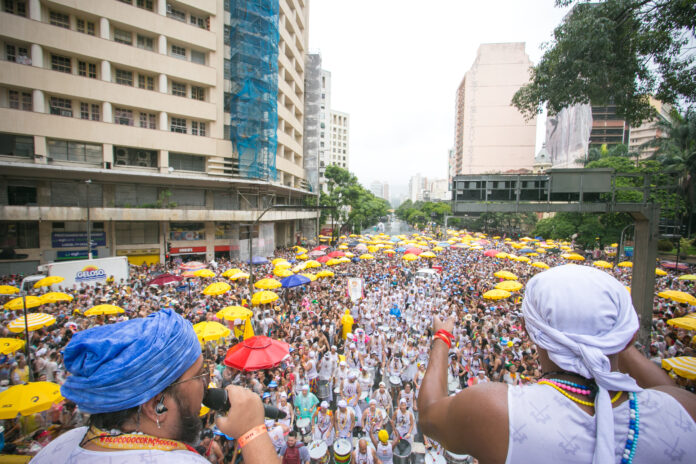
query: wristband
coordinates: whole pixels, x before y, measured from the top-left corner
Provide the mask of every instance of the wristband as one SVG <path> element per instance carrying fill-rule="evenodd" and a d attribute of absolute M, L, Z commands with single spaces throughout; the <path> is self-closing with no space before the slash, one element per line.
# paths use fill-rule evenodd
<path fill-rule="evenodd" d="M 238 444 L 241 449 L 251 441 L 261 435 L 267 433 L 266 426 L 262 424 L 253 428 L 238 439 Z"/>
<path fill-rule="evenodd" d="M 451 349 L 451 342 L 444 336 L 440 334 L 435 334 L 437 335 L 433 336 L 434 340 L 440 340 L 444 342 L 447 345 L 448 349 Z"/>
<path fill-rule="evenodd" d="M 440 334 L 446 336 L 449 340 L 453 340 L 455 337 L 449 332 L 443 329 L 439 329 L 436 333 L 436 335 Z"/>

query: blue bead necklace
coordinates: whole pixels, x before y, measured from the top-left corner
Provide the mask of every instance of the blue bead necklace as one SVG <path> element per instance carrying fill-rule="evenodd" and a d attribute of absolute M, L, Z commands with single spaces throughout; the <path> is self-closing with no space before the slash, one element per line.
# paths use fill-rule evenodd
<path fill-rule="evenodd" d="M 629 414 L 630 414 L 628 435 L 621 461 L 621 464 L 631 464 L 635 455 L 639 434 L 639 411 L 636 393 L 631 391 L 629 401 Z"/>

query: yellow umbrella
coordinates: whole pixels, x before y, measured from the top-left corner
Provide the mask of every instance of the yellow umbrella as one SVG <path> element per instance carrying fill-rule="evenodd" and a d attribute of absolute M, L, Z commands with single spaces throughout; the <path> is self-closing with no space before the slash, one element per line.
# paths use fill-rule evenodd
<path fill-rule="evenodd" d="M 593 265 L 596 267 L 607 269 L 613 268 L 613 264 L 610 263 L 606 261 L 600 260 L 593 262 Z"/>
<path fill-rule="evenodd" d="M 222 273 L 223 278 L 224 277 L 228 277 L 228 278 L 234 275 L 235 274 L 244 272 L 237 268 L 231 268 Z"/>
<path fill-rule="evenodd" d="M 663 298 L 670 299 L 676 302 L 681 303 L 688 303 L 689 305 L 696 306 L 696 298 L 689 294 L 685 292 L 673 290 L 666 290 L 658 293 L 658 296 Z"/>
<path fill-rule="evenodd" d="M 32 382 L 25 384 L 12 386 L 0 394 L 0 419 L 13 419 L 18 415 L 27 416 L 50 409 L 52 405 L 63 401 L 59 385 L 51 382 Z"/>
<path fill-rule="evenodd" d="M 333 259 L 329 259 L 326 263 L 327 266 L 332 266 L 342 263 L 336 258 L 331 258 Z"/>
<path fill-rule="evenodd" d="M 348 245 L 344 244 L 342 244 L 337 248 L 343 250 L 344 250 L 348 249 Z"/>
<path fill-rule="evenodd" d="M 273 266 L 277 266 L 280 263 L 284 263 L 289 265 L 289 262 L 284 258 L 276 258 L 272 260 L 272 264 Z"/>
<path fill-rule="evenodd" d="M 662 360 L 662 368 L 666 370 L 673 370 L 678 375 L 687 379 L 696 380 L 696 357 L 684 356 L 669 358 Z"/>
<path fill-rule="evenodd" d="M 241 306 L 229 306 L 224 308 L 216 313 L 216 317 L 219 319 L 232 320 L 241 320 L 246 319 L 252 316 L 253 312 L 249 309 Z"/>
<path fill-rule="evenodd" d="M 282 284 L 278 280 L 270 278 L 266 278 L 258 281 L 254 283 L 254 287 L 267 290 L 278 288 L 282 287 Z"/>
<path fill-rule="evenodd" d="M 321 263 L 315 260 L 308 260 L 307 262 L 306 260 L 305 267 L 306 269 L 313 268 L 319 268 L 321 267 Z"/>
<path fill-rule="evenodd" d="M 308 251 L 307 249 L 300 246 L 294 246 L 296 254 L 302 254 L 307 252 Z"/>
<path fill-rule="evenodd" d="M 0 285 L 0 295 L 8 295 L 15 294 L 19 292 L 19 289 L 16 287 L 8 285 Z"/>
<path fill-rule="evenodd" d="M 216 282 L 207 286 L 202 292 L 205 295 L 221 295 L 225 293 L 231 289 L 231 287 L 228 283 L 224 282 Z"/>
<path fill-rule="evenodd" d="M 523 286 L 522 284 L 516 281 L 509 280 L 505 280 L 507 281 L 500 282 L 496 284 L 494 288 L 510 292 L 519 291 Z"/>
<path fill-rule="evenodd" d="M 690 317 L 678 317 L 680 318 L 675 318 L 667 320 L 667 324 L 677 327 L 689 330 L 696 330 L 696 318 Z"/>
<path fill-rule="evenodd" d="M 535 262 L 531 263 L 531 266 L 543 269 L 548 269 L 551 267 L 547 264 L 542 262 Z"/>
<path fill-rule="evenodd" d="M 509 280 L 517 280 L 518 276 L 508 271 L 501 270 L 494 273 L 495 277 L 504 279 Z"/>
<path fill-rule="evenodd" d="M 43 304 L 47 304 L 54 303 L 62 301 L 71 301 L 75 298 L 68 294 L 61 292 L 49 292 L 39 296 Z"/>
<path fill-rule="evenodd" d="M 273 273 L 278 277 L 288 277 L 293 275 L 294 273 L 288 269 L 280 269 L 276 268 Z"/>
<path fill-rule="evenodd" d="M 657 268 L 655 270 L 655 274 L 659 276 L 666 276 L 667 274 L 667 272 L 661 269 Z"/>
<path fill-rule="evenodd" d="M 268 304 L 275 301 L 279 299 L 278 295 L 272 291 L 264 290 L 265 291 L 256 292 L 252 297 L 252 305 Z"/>
<path fill-rule="evenodd" d="M 439 252 L 444 251 L 444 248 L 440 246 L 436 246 L 431 250 L 434 252 Z"/>
<path fill-rule="evenodd" d="M 531 260 L 529 257 L 525 256 L 521 256 L 516 258 L 516 261 L 521 262 L 529 263 Z"/>
<path fill-rule="evenodd" d="M 306 266 L 306 263 L 300 263 L 296 265 L 290 270 L 295 273 L 300 272 L 304 270 Z"/>
<path fill-rule="evenodd" d="M 619 265 L 617 266 L 622 267 L 633 267 L 633 263 L 630 261 L 624 261 L 617 264 Z"/>
<path fill-rule="evenodd" d="M 27 315 L 28 329 L 30 332 L 51 325 L 55 323 L 55 317 L 49 314 L 41 313 L 33 313 Z M 22 333 L 25 329 L 25 319 L 23 316 L 12 321 L 8 325 L 8 329 L 14 333 Z"/>
<path fill-rule="evenodd" d="M 334 275 L 333 271 L 323 270 L 318 272 L 317 271 L 316 277 L 320 278 L 329 277 L 333 277 Z"/>
<path fill-rule="evenodd" d="M 402 259 L 406 261 L 414 261 L 418 259 L 418 256 L 410 253 L 408 253 L 403 255 Z"/>
<path fill-rule="evenodd" d="M 585 259 L 584 257 L 576 253 L 572 253 L 567 255 L 563 255 L 561 256 L 569 260 L 580 261 L 584 261 Z"/>
<path fill-rule="evenodd" d="M 24 306 L 23 299 L 22 297 L 18 297 L 4 304 L 4 309 L 13 310 L 22 310 Z M 45 303 L 38 297 L 34 296 L 26 296 L 26 308 L 28 309 L 37 307 Z"/>
<path fill-rule="evenodd" d="M 84 315 L 88 316 L 107 315 L 111 315 L 124 313 L 125 311 L 124 309 L 118 306 L 109 304 L 100 304 L 102 305 L 97 305 L 91 308 L 84 312 Z"/>
<path fill-rule="evenodd" d="M 63 277 L 59 276 L 50 276 L 43 278 L 34 283 L 34 288 L 47 287 L 58 283 L 63 281 L 64 279 Z"/>
<path fill-rule="evenodd" d="M 692 274 L 687 274 L 678 277 L 677 280 L 696 280 L 696 275 Z"/>
<path fill-rule="evenodd" d="M 235 281 L 241 279 L 247 279 L 249 278 L 249 274 L 244 272 L 239 272 L 230 276 L 229 279 Z"/>
<path fill-rule="evenodd" d="M 306 254 L 302 254 L 297 256 L 297 259 L 302 260 L 306 260 L 308 259 L 308 255 Z"/>
<path fill-rule="evenodd" d="M 345 255 L 345 257 L 349 258 L 353 258 L 355 256 L 354 254 L 350 252 L 346 252 Z"/>
<path fill-rule="evenodd" d="M 231 332 L 230 329 L 219 323 L 214 321 L 205 321 L 193 325 L 194 330 L 200 342 L 217 340 L 229 336 Z"/>
<path fill-rule="evenodd" d="M 200 269 L 193 272 L 194 276 L 205 278 L 211 278 L 215 277 L 215 273 L 212 271 L 208 269 Z"/>
<path fill-rule="evenodd" d="M 511 293 L 507 291 L 498 289 L 494 289 L 486 292 L 483 294 L 483 298 L 486 299 L 496 300 L 503 299 L 507 298 L 511 296 Z"/>
<path fill-rule="evenodd" d="M 373 260 L 374 258 L 375 257 L 371 254 L 364 254 L 360 256 L 359 259 L 364 260 Z"/>
<path fill-rule="evenodd" d="M 6 355 L 14 352 L 19 350 L 23 348 L 25 344 L 24 340 L 13 338 L 0 338 L 0 353 Z"/>
<path fill-rule="evenodd" d="M 383 253 L 390 255 L 392 255 L 396 253 L 397 252 L 392 249 L 383 249 Z"/>
<path fill-rule="evenodd" d="M 419 256 L 423 258 L 435 258 L 436 256 L 433 252 L 429 251 L 428 251 L 421 253 Z"/>
<path fill-rule="evenodd" d="M 311 273 L 304 273 L 300 274 L 310 279 L 311 282 L 316 281 L 317 277 L 317 276 Z"/>
<path fill-rule="evenodd" d="M 288 269 L 292 266 L 289 262 L 285 261 L 283 261 L 274 266 L 274 270 L 277 270 Z"/>

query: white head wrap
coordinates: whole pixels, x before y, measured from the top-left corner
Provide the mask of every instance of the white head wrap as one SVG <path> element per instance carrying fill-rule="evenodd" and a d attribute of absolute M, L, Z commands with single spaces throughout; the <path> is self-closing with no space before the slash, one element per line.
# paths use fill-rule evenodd
<path fill-rule="evenodd" d="M 612 372 L 608 355 L 617 354 L 625 348 L 639 327 L 638 319 L 629 293 L 620 282 L 605 272 L 591 267 L 569 264 L 543 272 L 532 278 L 527 284 L 522 309 L 527 332 L 534 343 L 548 352 L 549 358 L 562 369 L 594 379 L 598 387 L 595 403 L 596 439 L 593 464 L 614 462 L 614 422 L 609 390 L 633 392 L 642 391 L 633 378 L 616 371 Z"/>

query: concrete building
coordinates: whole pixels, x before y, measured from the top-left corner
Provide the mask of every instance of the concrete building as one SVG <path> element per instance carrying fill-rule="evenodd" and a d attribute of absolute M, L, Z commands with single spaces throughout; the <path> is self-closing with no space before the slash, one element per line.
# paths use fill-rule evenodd
<path fill-rule="evenodd" d="M 425 201 L 429 198 L 430 192 L 430 183 L 427 178 L 418 173 L 410 178 L 409 183 L 409 190 L 408 197 L 412 203 L 419 201 Z"/>
<path fill-rule="evenodd" d="M 450 194 L 450 185 L 448 179 L 438 179 L 434 180 L 430 183 L 429 194 L 430 201 L 446 201 L 451 199 Z"/>
<path fill-rule="evenodd" d="M 322 70 L 321 93 L 320 139 L 319 172 L 320 188 L 326 192 L 326 179 L 324 175 L 326 167 L 333 165 L 341 167 L 345 169 L 349 169 L 350 152 L 349 143 L 349 114 L 333 110 L 331 104 L 331 73 L 326 70 Z"/>
<path fill-rule="evenodd" d="M 254 237 L 254 254 L 265 254 L 314 231 L 317 212 L 270 210 L 252 231 L 250 225 L 270 203 L 301 205 L 308 194 L 303 163 L 304 71 L 308 32 L 308 0 L 263 0 L 268 8 L 239 0 L 189 0 L 5 1 L 0 16 L 0 37 L 3 61 L 0 73 L 0 166 L 4 174 L 0 184 L 0 246 L 9 250 L 0 261 L 0 273 L 33 271 L 38 263 L 86 256 L 86 224 L 89 219 L 98 257 L 125 255 L 134 263 L 162 261 L 168 243 L 174 256 L 209 260 L 216 256 L 245 257 L 249 236 Z"/>
<path fill-rule="evenodd" d="M 330 138 L 331 142 L 329 160 L 329 164 L 338 166 L 348 170 L 350 158 L 349 134 L 350 130 L 350 116 L 346 113 L 332 110 L 330 114 L 331 116 L 331 136 Z"/>
<path fill-rule="evenodd" d="M 533 167 L 533 173 L 544 173 L 548 169 L 552 168 L 552 163 L 551 158 L 546 148 L 546 144 L 543 144 L 542 147 L 535 157 L 535 161 Z"/>
<path fill-rule="evenodd" d="M 370 184 L 369 190 L 377 197 L 384 199 L 389 202 L 390 200 L 390 188 L 388 182 L 375 181 Z"/>
<path fill-rule="evenodd" d="M 657 120 L 671 121 L 670 113 L 672 110 L 672 106 L 668 104 L 664 104 L 650 96 L 650 103 L 655 109 L 657 113 L 656 119 L 643 122 L 639 127 L 631 127 L 629 133 L 629 151 L 640 153 L 640 158 L 647 158 L 653 155 L 658 147 L 644 147 L 645 144 L 657 138 L 666 136 L 656 124 Z"/>
<path fill-rule="evenodd" d="M 626 121 L 621 117 L 616 114 L 616 105 L 607 105 L 603 106 L 597 105 L 592 105 L 592 125 L 590 137 L 589 147 L 601 147 L 602 145 L 613 146 L 620 144 L 629 144 L 629 127 Z"/>
<path fill-rule="evenodd" d="M 529 68 L 533 65 L 525 51 L 525 43 L 500 43 L 498 44 L 483 44 L 479 47 L 476 59 L 458 87 L 455 102 L 455 164 L 456 174 L 492 173 L 531 168 L 534 162 L 536 130 L 536 118 L 526 121 L 520 112 L 510 104 L 514 94 L 520 87 L 529 82 Z"/>

